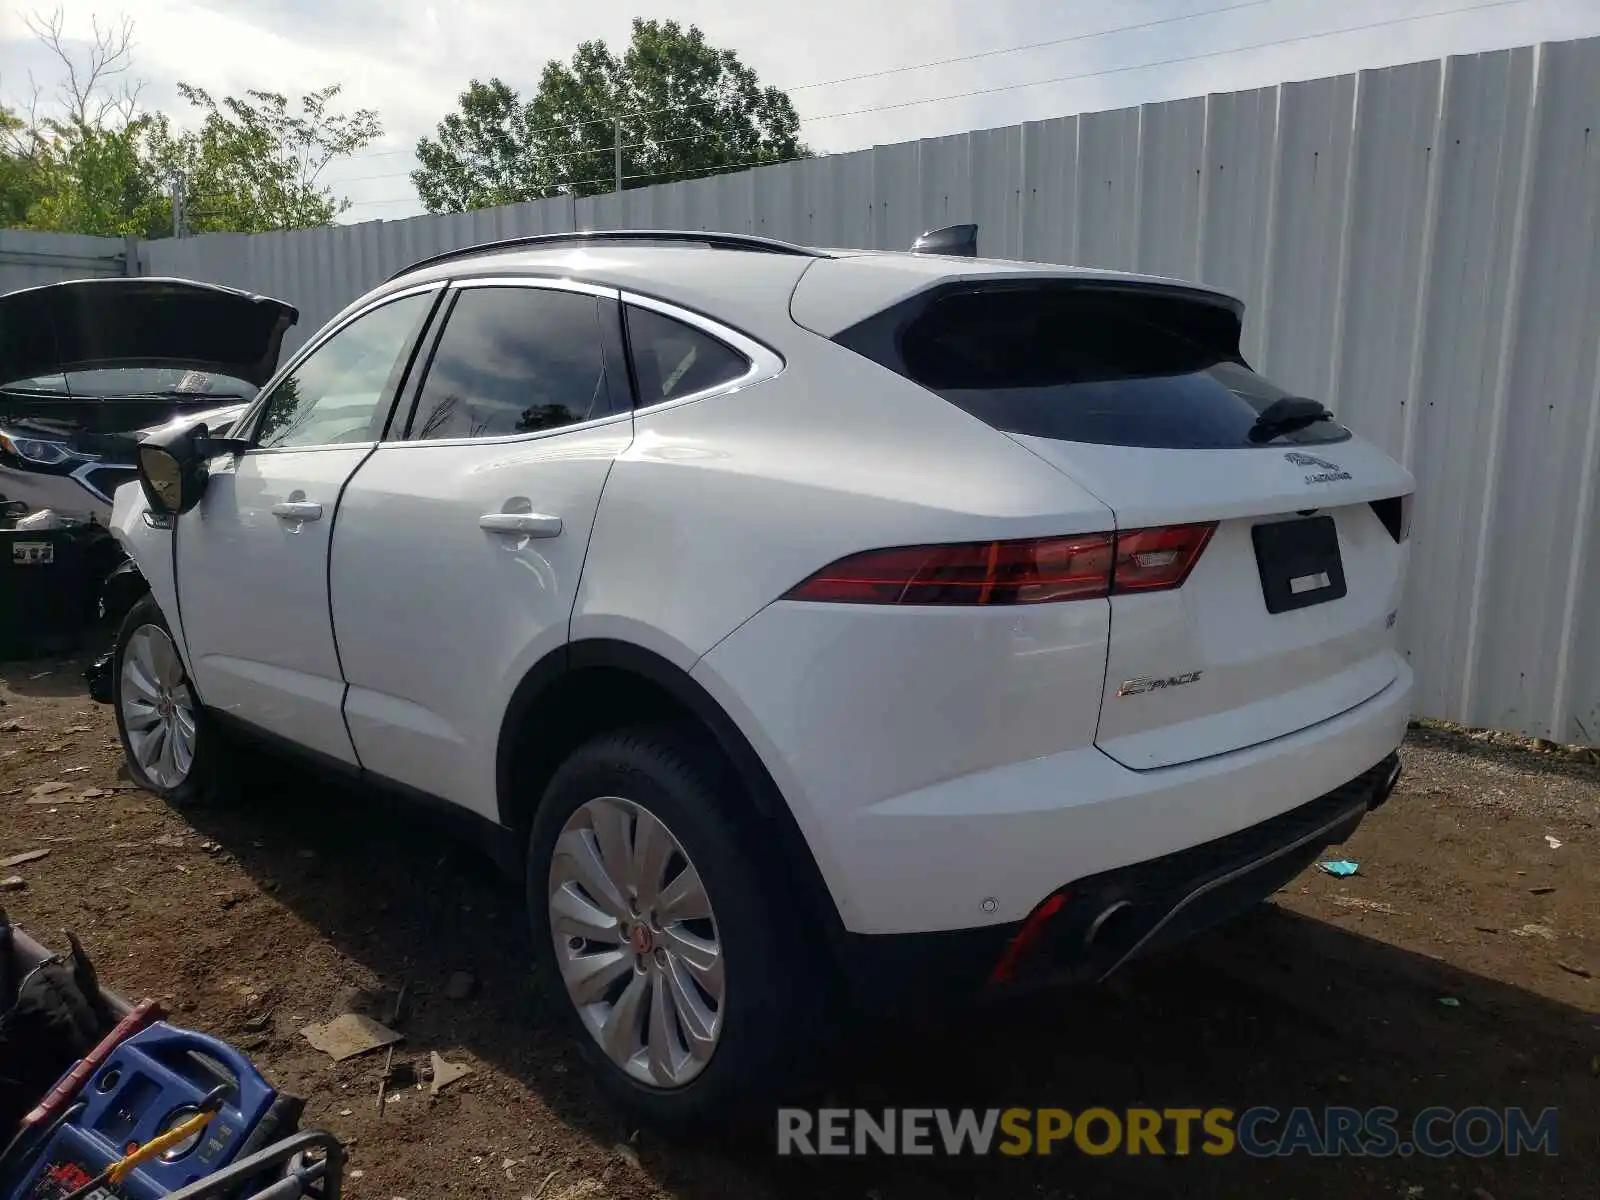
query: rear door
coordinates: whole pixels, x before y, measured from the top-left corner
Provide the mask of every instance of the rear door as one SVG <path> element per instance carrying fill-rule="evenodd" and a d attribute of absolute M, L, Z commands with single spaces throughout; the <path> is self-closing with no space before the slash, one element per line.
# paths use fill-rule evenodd
<path fill-rule="evenodd" d="M 1113 510 L 1120 548 L 1097 744 L 1131 769 L 1151 769 L 1202 759 L 1281 737 L 1347 711 L 1385 689 L 1400 672 L 1393 631 L 1404 576 L 1411 477 L 1388 457 L 1250 369 L 1238 356 L 1240 309 L 1226 297 L 1178 287 L 1037 281 L 962 288 L 923 303 L 902 322 L 900 370 L 1025 445 Z M 1140 592 L 1141 572 L 1163 573 L 1179 547 L 1200 548 L 1181 587 Z"/>
<path fill-rule="evenodd" d="M 469 281 L 455 287 L 414 402 L 403 406 L 394 431 L 356 471 L 341 503 L 330 569 L 334 626 L 349 692 L 343 713 L 364 770 L 496 819 L 495 751 L 511 692 L 533 664 L 566 643 L 572 608 L 597 505 L 613 460 L 632 440 L 632 411 L 616 292 L 574 283 L 525 279 Z"/>

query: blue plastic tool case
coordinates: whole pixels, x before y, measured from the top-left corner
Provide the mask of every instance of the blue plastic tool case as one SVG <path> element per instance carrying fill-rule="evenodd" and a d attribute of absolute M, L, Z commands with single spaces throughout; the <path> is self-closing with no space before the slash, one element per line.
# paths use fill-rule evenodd
<path fill-rule="evenodd" d="M 199 1111 L 202 1100 L 219 1085 L 228 1088 L 221 1110 L 197 1136 L 135 1169 L 120 1187 L 130 1200 L 158 1200 L 228 1164 L 257 1122 L 268 1112 L 276 1093 L 245 1056 L 220 1040 L 157 1021 L 118 1046 L 78 1096 L 86 1105 L 80 1114 L 58 1130 L 40 1155 L 32 1176 L 10 1200 L 55 1200 L 88 1181 L 131 1148 L 148 1142 Z"/>
<path fill-rule="evenodd" d="M 336 1138 L 322 1129 L 295 1132 L 241 1159 L 239 1153 L 253 1129 L 266 1117 L 278 1094 L 246 1056 L 219 1039 L 157 1021 L 117 1046 L 75 1097 L 82 1109 L 54 1130 L 19 1178 L 0 1181 L 0 1200 L 59 1200 L 95 1178 L 111 1163 L 194 1114 L 205 1097 L 220 1086 L 227 1090 L 220 1110 L 197 1136 L 133 1170 L 119 1187 L 97 1189 L 90 1200 L 217 1200 L 247 1196 L 252 1200 L 288 1200 L 317 1193 L 325 1200 L 339 1200 L 345 1151 Z M 15 950 L 28 966 L 44 960 L 50 954 L 20 930 L 15 932 Z M 131 1010 L 127 1002 L 111 992 L 101 993 L 118 1020 Z M 277 1180 L 262 1191 L 253 1190 L 265 1179 Z"/>

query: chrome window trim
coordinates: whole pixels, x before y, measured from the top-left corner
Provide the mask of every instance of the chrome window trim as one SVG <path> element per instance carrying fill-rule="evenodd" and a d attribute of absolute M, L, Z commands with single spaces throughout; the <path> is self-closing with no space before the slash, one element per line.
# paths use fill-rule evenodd
<path fill-rule="evenodd" d="M 362 317 L 392 302 L 414 295 L 442 291 L 447 285 L 446 281 L 432 281 L 384 293 L 340 320 L 326 326 L 296 352 L 262 387 L 255 398 L 234 424 L 230 433 L 243 429 L 252 440 L 256 433 L 255 424 L 277 386 L 313 353 L 344 329 Z M 324 443 L 290 447 L 251 447 L 244 455 L 324 450 L 377 445 L 376 441 Z"/>

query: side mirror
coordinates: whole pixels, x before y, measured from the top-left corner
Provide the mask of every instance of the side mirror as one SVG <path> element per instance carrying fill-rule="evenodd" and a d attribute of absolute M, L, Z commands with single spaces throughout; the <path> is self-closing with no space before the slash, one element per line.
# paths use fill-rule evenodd
<path fill-rule="evenodd" d="M 138 444 L 137 459 L 139 481 L 151 511 L 158 514 L 176 516 L 191 510 L 199 503 L 206 484 L 209 460 L 219 454 L 235 452 L 246 448 L 246 444 L 232 439 L 212 438 L 204 424 L 178 430 L 157 432 Z"/>

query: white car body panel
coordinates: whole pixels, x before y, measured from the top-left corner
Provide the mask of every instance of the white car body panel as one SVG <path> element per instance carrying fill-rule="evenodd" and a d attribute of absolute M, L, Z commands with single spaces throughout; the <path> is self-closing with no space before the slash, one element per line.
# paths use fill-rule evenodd
<path fill-rule="evenodd" d="M 329 609 L 328 552 L 341 488 L 374 447 L 371 443 L 307 449 L 263 450 L 212 460 L 208 484 L 197 508 L 177 519 L 178 591 L 189 651 L 188 667 L 204 704 L 304 747 L 353 766 L 357 761 L 340 712 L 344 691 Z M 298 521 L 274 515 L 273 506 L 287 501 L 321 504 L 319 519 Z"/>
<path fill-rule="evenodd" d="M 925 909 L 929 901 L 945 920 L 952 906 L 933 897 L 955 895 L 956 878 L 941 871 L 898 873 L 886 863 L 871 867 L 851 846 L 878 807 L 957 779 L 978 780 L 1011 764 L 1049 758 L 1093 743 L 1110 618 L 1107 600 L 1074 603 L 974 609 L 779 602 L 763 611 L 707 654 L 693 674 L 748 735 L 769 745 L 768 761 L 829 884 L 847 928 L 863 933 L 894 927 L 884 903 Z M 987 837 L 975 829 L 976 811 L 942 826 L 925 820 L 911 837 L 929 840 L 928 851 L 948 867 L 957 847 Z M 1026 803 L 1051 807 L 1069 803 L 1071 787 L 1058 782 L 1053 794 L 1036 793 Z M 992 921 L 976 905 L 951 928 Z M 994 794 L 988 802 L 1003 807 L 1021 799 Z M 1021 904 L 1023 912 L 1044 897 L 1047 887 Z"/>
<path fill-rule="evenodd" d="M 146 519 L 149 513 L 147 501 L 141 487 L 136 483 L 122 486 L 115 493 L 109 528 L 122 550 L 135 563 L 166 618 L 176 646 L 185 663 L 191 661 L 178 601 L 172 527 Z"/>
<path fill-rule="evenodd" d="M 1112 514 L 1086 491 L 971 417 L 862 359 L 794 328 L 777 348 L 791 360 L 785 373 L 750 388 L 636 414 L 636 441 L 616 462 L 596 524 L 573 626 L 573 640 L 602 636 L 635 642 L 687 669 L 723 637 L 818 568 L 844 555 L 880 547 L 972 538 L 1023 538 L 1109 529 Z"/>
<path fill-rule="evenodd" d="M 330 570 L 335 631 L 349 693 L 344 711 L 360 762 L 366 769 L 497 820 L 496 749 L 506 708 L 519 681 L 536 662 L 565 644 L 594 516 L 612 461 L 632 440 L 631 418 L 625 414 L 579 428 L 517 438 L 385 443 L 355 473 L 340 508 Z M 558 516 L 562 531 L 554 538 L 498 533 L 480 528 L 480 515 L 506 512 Z"/>

